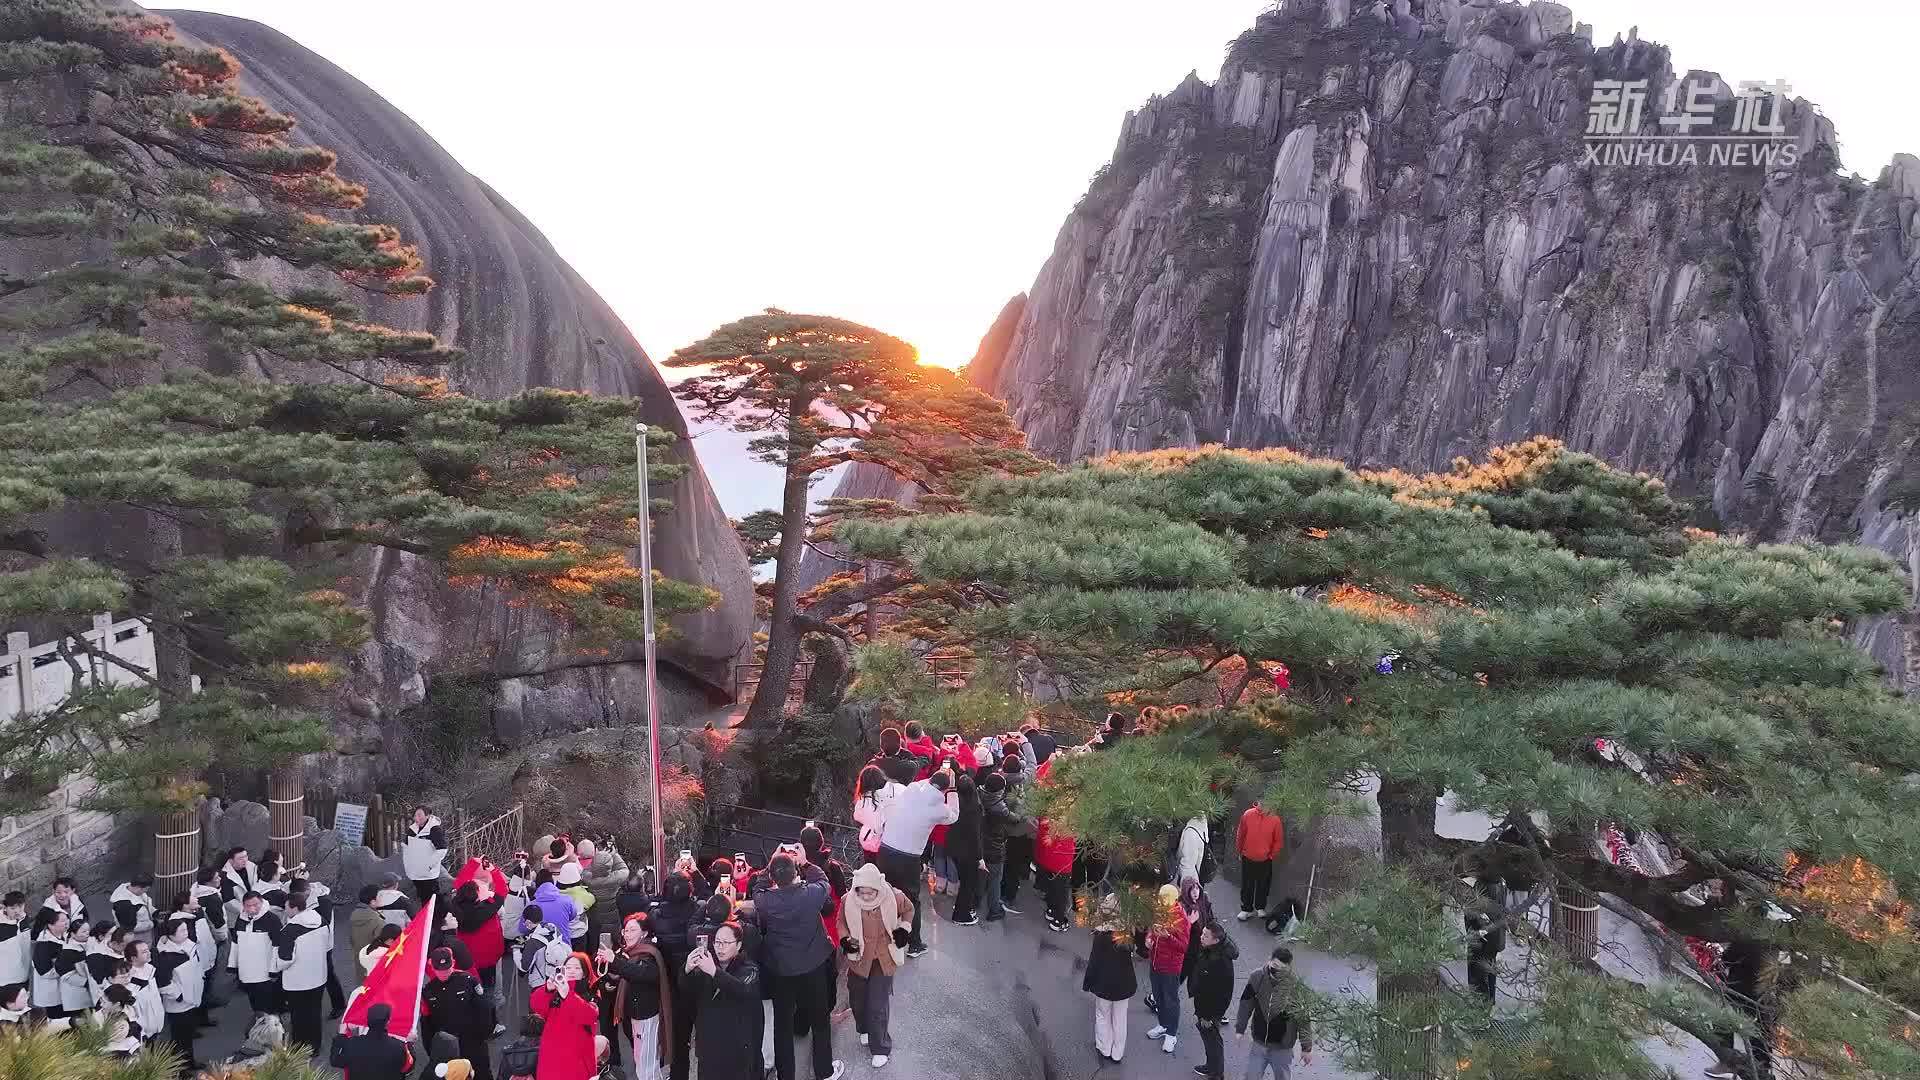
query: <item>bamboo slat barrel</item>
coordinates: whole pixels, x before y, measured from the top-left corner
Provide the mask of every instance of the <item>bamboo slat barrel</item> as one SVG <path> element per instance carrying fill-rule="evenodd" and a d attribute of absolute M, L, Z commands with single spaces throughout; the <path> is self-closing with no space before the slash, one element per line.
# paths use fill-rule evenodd
<path fill-rule="evenodd" d="M 191 888 L 195 872 L 201 864 L 202 844 L 202 824 L 199 810 L 195 808 L 165 813 L 159 817 L 155 835 L 155 894 L 167 898 Z"/>
<path fill-rule="evenodd" d="M 1563 949 L 1570 960 L 1579 965 L 1590 966 L 1595 962 L 1598 950 L 1598 903 L 1592 893 L 1576 885 L 1561 885 L 1554 890 L 1551 927 L 1553 940 Z"/>
<path fill-rule="evenodd" d="M 280 853 L 282 867 L 292 867 L 304 863 L 304 773 L 301 764 L 296 763 L 273 770 L 269 779 L 269 848 Z"/>

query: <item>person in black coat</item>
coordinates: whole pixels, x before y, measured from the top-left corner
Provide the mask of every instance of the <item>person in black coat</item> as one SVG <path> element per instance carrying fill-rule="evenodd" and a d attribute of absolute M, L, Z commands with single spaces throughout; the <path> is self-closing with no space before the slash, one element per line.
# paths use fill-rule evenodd
<path fill-rule="evenodd" d="M 1234 977 L 1234 961 L 1238 956 L 1237 950 L 1218 921 L 1210 919 L 1202 923 L 1197 936 L 1200 946 L 1194 956 L 1187 982 L 1193 1005 L 1194 1020 L 1205 1050 L 1205 1075 L 1212 1080 L 1221 1080 L 1224 1076 L 1224 1044 L 1221 1030 L 1233 1001 Z"/>
<path fill-rule="evenodd" d="M 347 1080 L 405 1080 L 413 1064 L 407 1043 L 389 1034 L 387 1029 L 391 1019 L 391 1007 L 385 1004 L 374 1004 L 367 1012 L 368 1032 L 346 1039 L 337 1052 L 337 1060 Z"/>
<path fill-rule="evenodd" d="M 495 1023 L 495 1012 L 492 1002 L 476 977 L 457 967 L 453 948 L 443 945 L 430 954 L 426 981 L 421 992 L 423 1011 L 421 1028 L 424 1041 L 431 1047 L 434 1035 L 445 1033 L 458 1041 L 458 1055 L 472 1062 L 475 1080 L 492 1080 L 490 1041 Z"/>
<path fill-rule="evenodd" d="M 672 1046 L 670 1080 L 687 1080 L 690 1057 L 689 1051 L 698 1007 L 690 995 L 685 974 L 687 961 L 693 946 L 690 931 L 700 909 L 694 898 L 693 877 L 676 870 L 663 880 L 663 894 L 655 900 L 649 912 L 648 923 L 657 946 L 667 961 L 669 979 L 674 988 Z"/>
<path fill-rule="evenodd" d="M 978 920 L 977 908 L 980 902 L 986 868 L 983 811 L 974 777 L 962 774 L 955 780 L 960 816 L 948 828 L 946 844 L 948 853 L 956 868 L 959 890 L 953 907 L 952 920 L 958 925 L 974 925 Z"/>
<path fill-rule="evenodd" d="M 700 1080 L 763 1080 L 765 1070 L 761 1055 L 762 1016 L 759 969 L 742 951 L 744 932 L 737 923 L 726 923 L 716 931 L 707 950 L 698 950 L 687 959 L 683 980 L 697 1006 L 696 1040 L 700 1055 Z"/>
<path fill-rule="evenodd" d="M 1121 942 L 1114 921 L 1117 917 L 1110 900 L 1101 907 L 1102 922 L 1094 928 L 1082 989 L 1094 996 L 1094 1035 L 1096 1050 L 1103 1058 L 1118 1062 L 1122 1060 L 1126 1044 L 1128 1005 L 1137 992 L 1138 986 L 1129 947 Z"/>

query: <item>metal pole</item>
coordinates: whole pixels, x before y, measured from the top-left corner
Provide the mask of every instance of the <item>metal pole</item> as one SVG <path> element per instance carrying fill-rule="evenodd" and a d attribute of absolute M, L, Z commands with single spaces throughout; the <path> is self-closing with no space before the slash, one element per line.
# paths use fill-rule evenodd
<path fill-rule="evenodd" d="M 643 606 L 647 720 L 649 739 L 649 761 L 653 859 L 656 875 L 663 875 L 665 866 L 665 839 L 662 811 L 661 764 L 656 672 L 656 639 L 653 609 L 650 506 L 647 461 L 647 429 L 645 423 L 635 423 L 638 469 L 639 523 Z"/>

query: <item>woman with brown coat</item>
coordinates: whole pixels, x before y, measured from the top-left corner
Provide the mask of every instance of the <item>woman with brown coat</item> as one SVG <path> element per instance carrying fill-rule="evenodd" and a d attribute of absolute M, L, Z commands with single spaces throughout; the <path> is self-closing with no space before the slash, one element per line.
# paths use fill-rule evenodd
<path fill-rule="evenodd" d="M 873 1068 L 885 1066 L 892 1050 L 889 1028 L 892 979 L 905 960 L 914 905 L 904 892 L 889 885 L 879 867 L 871 862 L 854 871 L 852 891 L 845 898 L 841 912 L 841 947 L 848 957 L 847 981 L 849 998 L 861 1043 L 869 1048 Z"/>

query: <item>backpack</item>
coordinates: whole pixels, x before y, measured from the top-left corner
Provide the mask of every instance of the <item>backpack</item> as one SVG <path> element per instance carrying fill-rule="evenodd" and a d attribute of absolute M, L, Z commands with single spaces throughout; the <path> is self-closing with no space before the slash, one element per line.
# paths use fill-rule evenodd
<path fill-rule="evenodd" d="M 1218 874 L 1218 864 L 1205 834 L 1201 834 L 1203 843 L 1198 868 L 1199 881 L 1203 885 L 1210 884 Z M 1193 831 L 1191 826 L 1184 826 L 1173 834 L 1166 855 L 1166 875 L 1169 880 L 1176 880 L 1180 859 L 1180 844 L 1186 832 Z"/>
<path fill-rule="evenodd" d="M 509 1044 L 502 1049 L 499 1074 L 505 1080 L 534 1076 L 538 1067 L 539 1044 L 537 1039 L 521 1038 Z"/>

